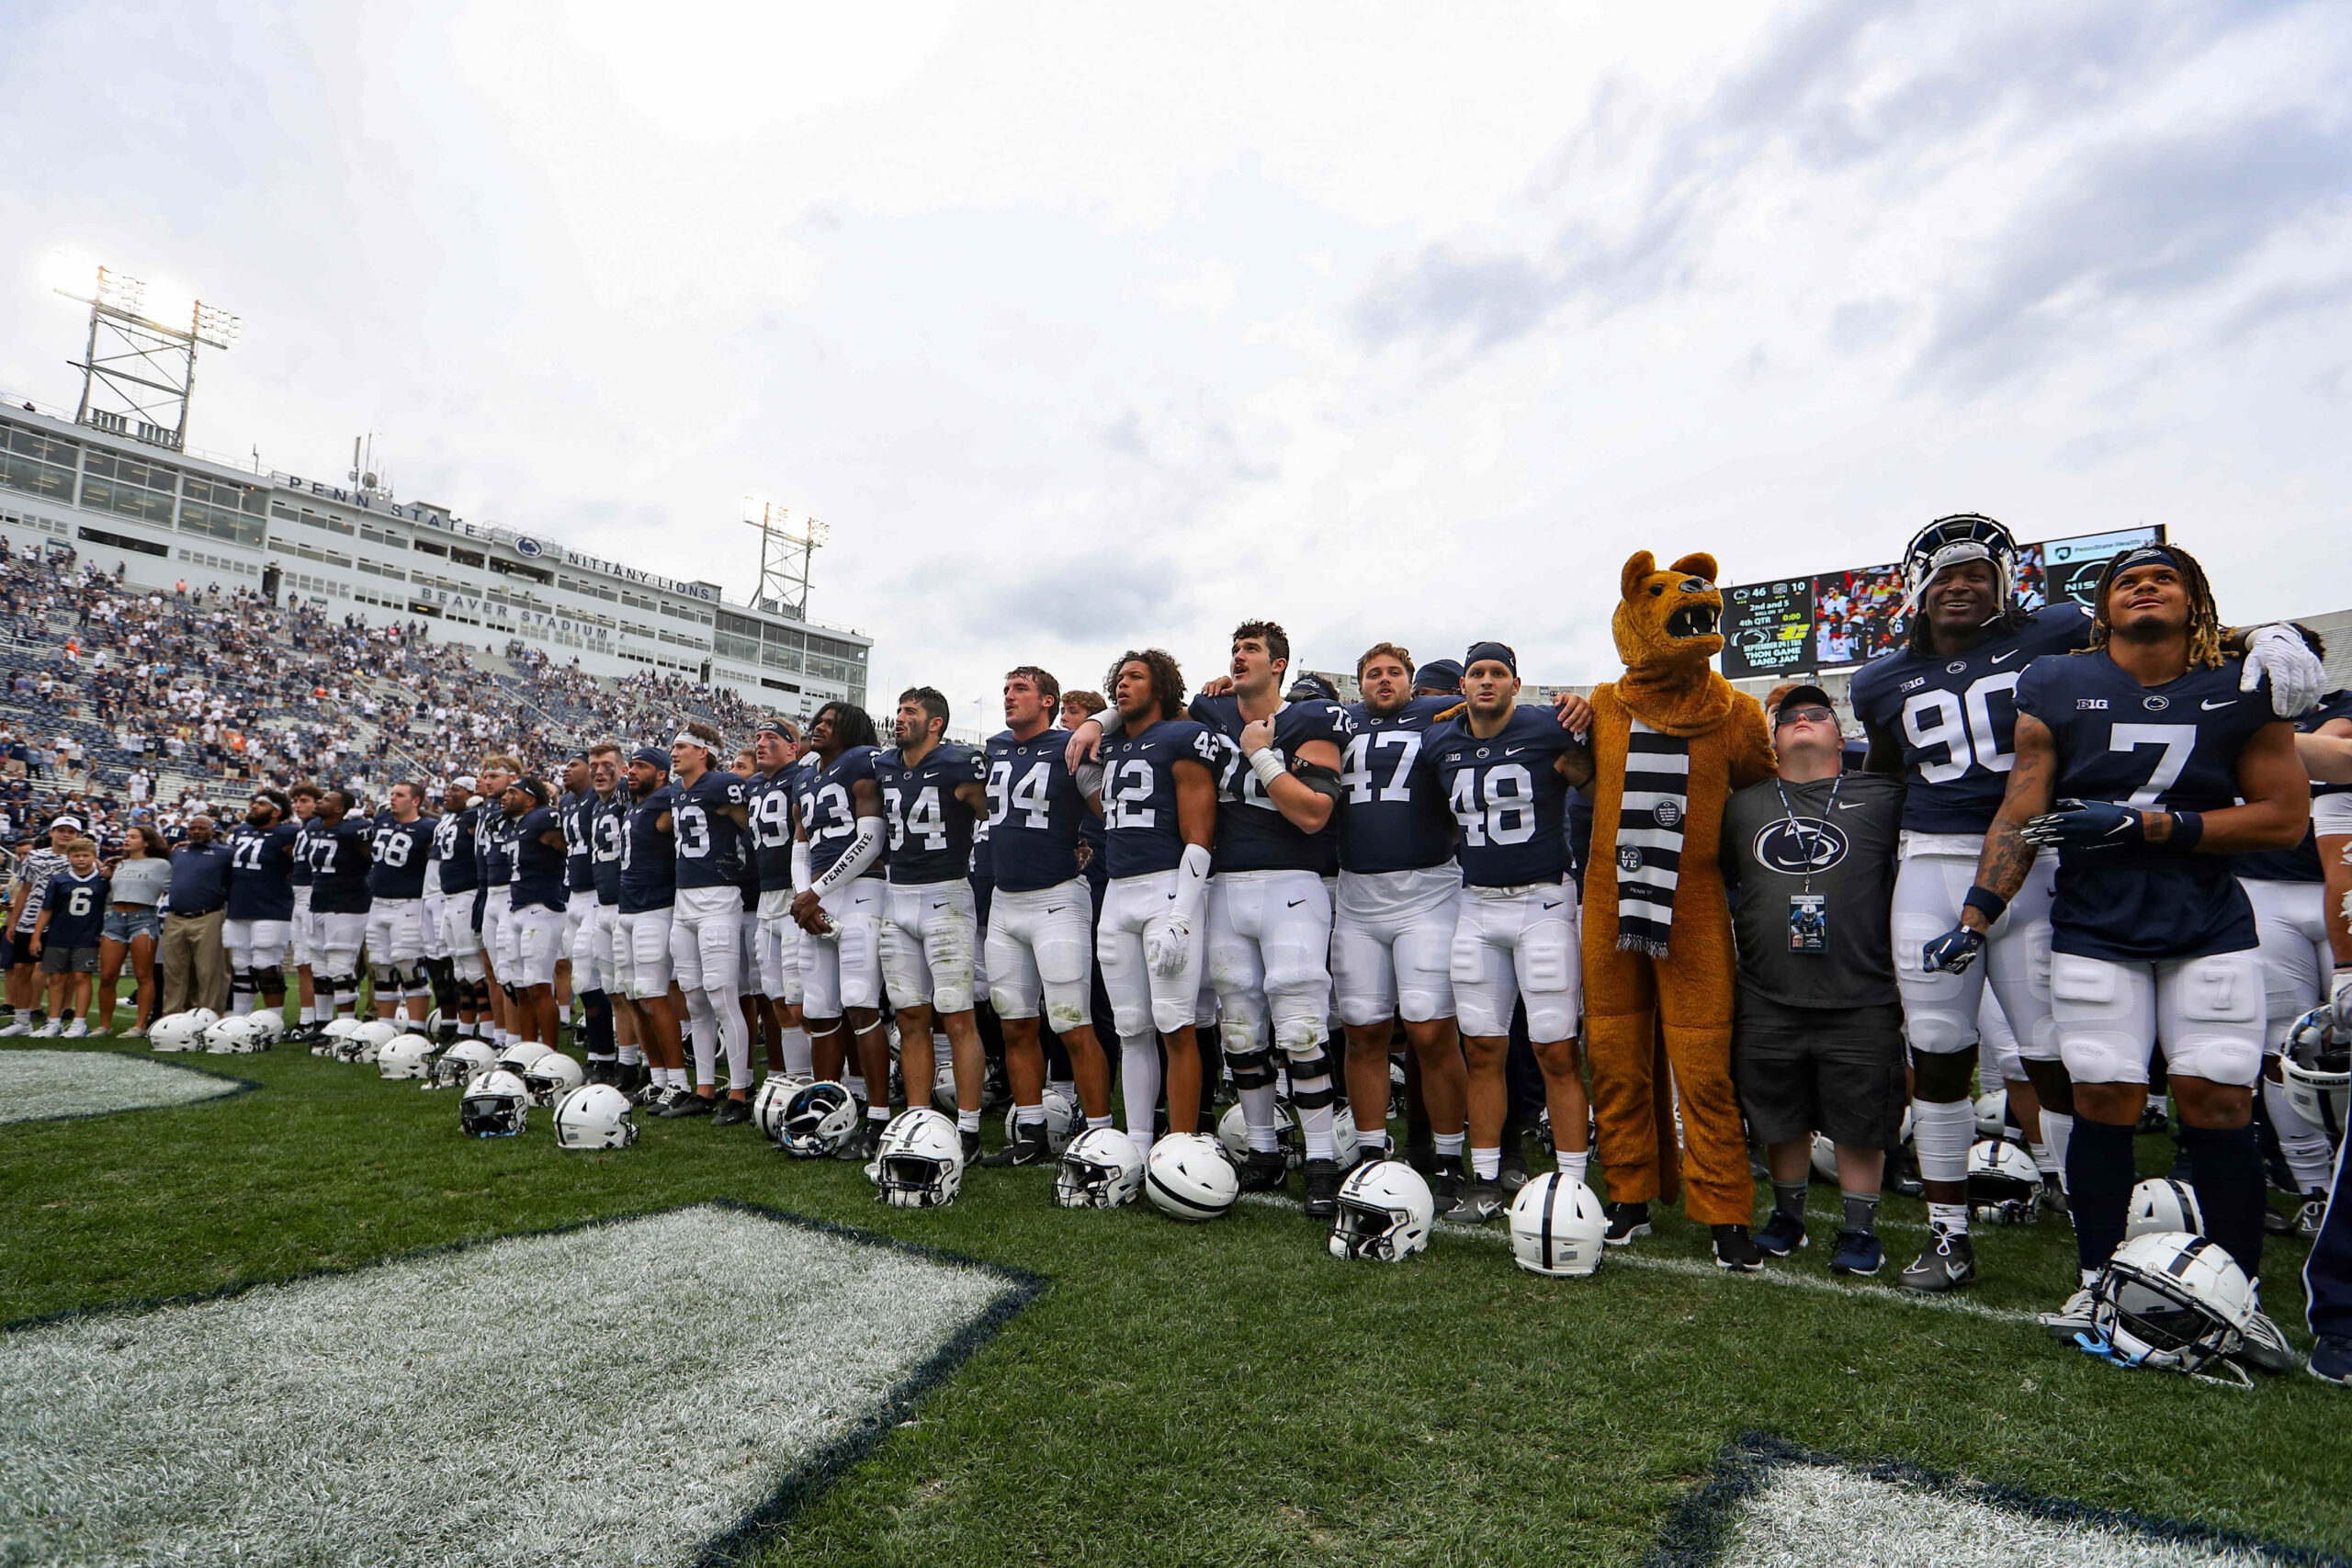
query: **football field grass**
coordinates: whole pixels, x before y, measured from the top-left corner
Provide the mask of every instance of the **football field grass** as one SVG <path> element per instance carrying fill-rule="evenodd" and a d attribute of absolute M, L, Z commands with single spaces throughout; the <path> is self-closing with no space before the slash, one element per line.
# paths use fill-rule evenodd
<path fill-rule="evenodd" d="M 1950 1307 L 1826 1274 L 1835 1195 L 1816 1187 L 1813 1247 L 1756 1277 L 1724 1277 L 1707 1261 L 1705 1232 L 1675 1217 L 1589 1280 L 1542 1280 L 1513 1268 L 1500 1224 L 1472 1235 L 1441 1230 L 1429 1253 L 1397 1267 L 1335 1262 L 1295 1203 L 1248 1201 L 1223 1222 L 1183 1227 L 1146 1208 L 1070 1213 L 1051 1206 L 1048 1173 L 973 1171 L 954 1207 L 927 1213 L 883 1208 L 855 1165 L 786 1160 L 752 1128 L 648 1120 L 637 1147 L 603 1155 L 558 1151 L 540 1111 L 524 1137 L 478 1142 L 458 1134 L 456 1098 L 290 1049 L 253 1056 L 151 1057 L 136 1042 L 91 1041 L 81 1051 L 200 1066 L 255 1084 L 254 1091 L 119 1114 L 0 1124 L 0 1319 L 25 1335 L 36 1320 L 236 1291 L 472 1243 L 723 1201 L 888 1238 L 1034 1281 L 1033 1293 L 868 1442 L 837 1449 L 729 1553 L 768 1563 L 1571 1563 L 1640 1562 L 1730 1447 L 1752 1433 L 1819 1454 L 1899 1462 L 2028 1494 L 2338 1554 L 2352 1549 L 2352 1398 L 2301 1375 L 2261 1379 L 2251 1393 L 2112 1368 L 2052 1344 L 2030 1318 L 2064 1295 L 2073 1250 L 2064 1220 L 1980 1235 L 1984 1283 Z M 689 1488 L 728 1459 L 673 1423 L 643 1452 L 644 1489 Z M 2265 1303 L 2301 1351 L 2301 1243 L 2272 1240 Z M 1884 1206 L 1891 1277 L 1925 1234 L 1920 1205 L 1896 1198 Z M 822 1377 L 785 1348 L 766 1354 L 768 1378 Z M 621 1370 L 635 1380 L 690 1375 L 654 1358 Z M 571 1356 L 599 1357 L 594 1314 L 583 1313 Z M 387 1456 L 386 1485 L 434 1455 Z M 2169 1158 L 2169 1139 L 2140 1141 L 2151 1171 Z M 0 1560 L 39 1561 L 35 1553 L 0 1534 Z"/>

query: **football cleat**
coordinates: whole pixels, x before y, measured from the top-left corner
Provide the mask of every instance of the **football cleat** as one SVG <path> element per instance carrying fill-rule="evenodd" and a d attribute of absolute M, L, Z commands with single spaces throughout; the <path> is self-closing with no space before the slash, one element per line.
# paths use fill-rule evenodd
<path fill-rule="evenodd" d="M 2328 1206 L 2329 1197 L 2327 1193 L 2315 1191 L 2308 1196 L 2299 1208 L 2292 1221 L 2292 1234 L 2302 1240 L 2316 1240 Z"/>
<path fill-rule="evenodd" d="M 746 1123 L 753 1120 L 747 1100 L 729 1097 L 721 1100 L 713 1112 L 712 1124 L 715 1128 Z"/>
<path fill-rule="evenodd" d="M 1954 1233 L 1936 1228 L 1930 1245 L 1898 1278 L 1898 1283 L 1905 1290 L 1930 1294 L 1946 1293 L 1975 1282 L 1972 1238 L 1964 1233 Z"/>
<path fill-rule="evenodd" d="M 986 1169 L 1023 1168 L 1051 1164 L 1055 1157 L 1050 1146 L 1048 1129 L 1044 1124 L 1031 1123 L 1016 1127 L 1011 1139 L 1004 1147 L 982 1159 L 980 1163 Z"/>
<path fill-rule="evenodd" d="M 1874 1276 L 1884 1262 L 1884 1248 L 1880 1239 L 1872 1231 L 1843 1230 L 1839 1234 L 1829 1267 L 1833 1274 L 1858 1276 Z"/>
<path fill-rule="evenodd" d="M 1608 1224 L 1603 1240 L 1609 1245 L 1625 1245 L 1637 1238 L 1651 1235 L 1653 1232 L 1646 1202 L 1611 1202 L 1604 1207 Z"/>
<path fill-rule="evenodd" d="M 1753 1272 L 1762 1270 L 1765 1257 L 1745 1224 L 1717 1224 L 1713 1227 L 1713 1250 L 1714 1260 L 1719 1268 L 1733 1272 Z"/>
<path fill-rule="evenodd" d="M 1464 1179 L 1456 1162 L 1449 1159 L 1441 1163 L 1431 1160 L 1433 1169 L 1425 1169 L 1419 1165 L 1408 1160 L 1430 1184 L 1437 1213 L 1442 1216 L 1459 1201 L 1465 1185 Z"/>
<path fill-rule="evenodd" d="M 1331 1159 L 1309 1159 L 1303 1165 L 1304 1209 L 1308 1217 L 1320 1220 L 1333 1219 L 1338 1215 L 1341 1177 L 1338 1161 Z"/>
<path fill-rule="evenodd" d="M 2241 1329 L 2242 1350 L 2240 1359 L 2257 1370 L 2272 1373 L 2284 1373 L 2296 1369 L 2298 1359 L 2277 1324 L 2258 1309 L 2258 1303 Z"/>
<path fill-rule="evenodd" d="M 1239 1160 L 1238 1173 L 1239 1190 L 1249 1192 L 1279 1191 L 1285 1186 L 1289 1165 L 1288 1159 L 1282 1151 L 1250 1150 Z"/>
<path fill-rule="evenodd" d="M 664 1119 L 682 1119 L 711 1114 L 715 1108 L 713 1097 L 704 1096 L 690 1090 L 681 1090 L 674 1094 L 671 1101 L 655 1113 Z"/>
<path fill-rule="evenodd" d="M 1775 1207 L 1764 1225 L 1751 1238 L 1758 1248 L 1770 1257 L 1786 1257 L 1809 1246 L 1809 1240 L 1802 1221 Z"/>
<path fill-rule="evenodd" d="M 869 1118 L 861 1118 L 859 1124 L 833 1152 L 832 1158 L 838 1162 L 868 1165 L 875 1161 L 883 1128 Z"/>
<path fill-rule="evenodd" d="M 1474 1178 L 1465 1182 L 1456 1202 L 1442 1215 L 1447 1224 L 1468 1226 L 1482 1225 L 1505 1210 L 1510 1200 L 1502 1188 L 1498 1179 Z"/>
<path fill-rule="evenodd" d="M 1334 1216 L 1327 1248 L 1334 1258 L 1396 1262 L 1426 1248 L 1435 1212 L 1433 1197 L 1422 1178 L 1401 1161 L 1372 1160 L 1357 1167 L 1340 1188 L 1333 1203 Z M 1317 1163 L 1310 1161 L 1308 1179 L 1311 1190 Z"/>
<path fill-rule="evenodd" d="M 2352 1337 L 2324 1335 L 2318 1337 L 2305 1369 L 2314 1378 L 2341 1386 L 2352 1387 Z"/>
<path fill-rule="evenodd" d="M 2092 1286 L 2081 1286 L 2066 1299 L 2065 1303 L 2055 1312 L 2038 1314 L 2037 1319 L 2053 1339 L 2071 1344 L 2077 1335 L 2088 1332 L 2091 1327 L 2096 1298 Z"/>
<path fill-rule="evenodd" d="M 1076 1131 L 1083 1130 L 1083 1122 L 1075 1107 L 1061 1094 L 1049 1089 L 1043 1093 L 1041 1104 L 1045 1113 L 1045 1132 L 1048 1156 L 1057 1156 L 1065 1148 Z M 1019 1142 L 1016 1125 L 1020 1107 L 1007 1108 L 1003 1127 L 1006 1143 L 1010 1145 Z"/>
<path fill-rule="evenodd" d="M 1506 1194 L 1514 1194 L 1527 1184 L 1529 1177 L 1522 1142 L 1516 1138 L 1506 1139 L 1501 1151 L 1498 1180 Z"/>

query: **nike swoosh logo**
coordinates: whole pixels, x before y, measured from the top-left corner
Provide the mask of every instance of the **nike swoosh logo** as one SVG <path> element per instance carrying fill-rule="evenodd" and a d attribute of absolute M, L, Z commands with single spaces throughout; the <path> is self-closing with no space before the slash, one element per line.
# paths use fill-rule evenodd
<path fill-rule="evenodd" d="M 2018 650 L 2012 649 L 2005 653 L 1990 656 L 1988 660 L 1989 663 L 1996 665 L 2014 656 Z"/>
<path fill-rule="evenodd" d="M 2114 836 L 2130 830 L 2133 824 L 2131 818 L 2125 818 L 2119 821 L 2107 836 Z"/>
<path fill-rule="evenodd" d="M 1837 808 L 1848 810 L 1861 808 L 1866 803 L 1860 802 L 1854 803 L 1847 803 L 1839 802 Z"/>
<path fill-rule="evenodd" d="M 1561 900 L 1543 902 L 1542 908 L 1546 910 L 1561 907 Z"/>
<path fill-rule="evenodd" d="M 2219 702 L 2207 700 L 2200 703 L 2200 708 L 2205 711 L 2211 711 L 2219 708 L 2233 705 L 2237 699 L 2228 699 Z"/>
<path fill-rule="evenodd" d="M 1303 904 L 1305 898 L 1301 897 L 1288 901 L 1287 907 L 1292 908 L 1296 908 Z"/>
<path fill-rule="evenodd" d="M 1517 756 L 1523 749 L 1522 746 L 1505 749 L 1502 754 L 1506 757 Z"/>
<path fill-rule="evenodd" d="M 1061 912 L 1069 908 L 1069 906 L 1059 906 L 1056 907 L 1049 907 L 1046 912 L 1049 915 L 1056 914 Z"/>

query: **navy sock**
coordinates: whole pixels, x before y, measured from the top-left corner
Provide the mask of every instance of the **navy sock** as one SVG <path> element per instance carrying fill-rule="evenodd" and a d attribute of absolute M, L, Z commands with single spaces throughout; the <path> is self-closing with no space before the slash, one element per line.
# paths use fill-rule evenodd
<path fill-rule="evenodd" d="M 592 1060 L 608 1060 L 616 1058 L 614 1027 L 614 1017 L 607 994 L 600 988 L 582 992 L 581 998 L 585 1013 L 584 1025 L 587 1057 Z"/>
<path fill-rule="evenodd" d="M 2067 1153 L 2069 1206 L 2076 1233 L 2079 1266 L 2085 1269 L 2102 1269 L 2124 1237 L 2131 1193 L 2137 1176 L 2133 1160 L 2133 1126 L 2102 1123 L 2077 1114 Z"/>
<path fill-rule="evenodd" d="M 2258 1279 L 2264 1234 L 2263 1218 L 2267 1206 L 2265 1177 L 2256 1130 L 2251 1123 L 2243 1128 L 2226 1131 L 2181 1126 L 2178 1140 L 2191 1165 L 2191 1178 L 2208 1235 L 2229 1253 L 2250 1280 Z"/>

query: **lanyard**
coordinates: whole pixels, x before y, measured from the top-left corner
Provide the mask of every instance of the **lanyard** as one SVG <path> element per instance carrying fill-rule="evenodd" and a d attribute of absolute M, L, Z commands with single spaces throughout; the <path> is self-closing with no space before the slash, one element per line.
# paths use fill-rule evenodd
<path fill-rule="evenodd" d="M 1775 776 L 1775 784 L 1786 818 L 1800 845 L 1805 852 L 1809 865 L 1813 858 L 1811 845 L 1807 842 L 1808 833 L 1788 801 L 1783 782 Z M 1825 821 L 1827 812 L 1835 809 L 1838 795 L 1842 787 L 1843 770 L 1835 776 L 1828 800 L 1825 806 Z M 1810 894 L 1811 872 L 1804 874 L 1804 893 Z"/>

